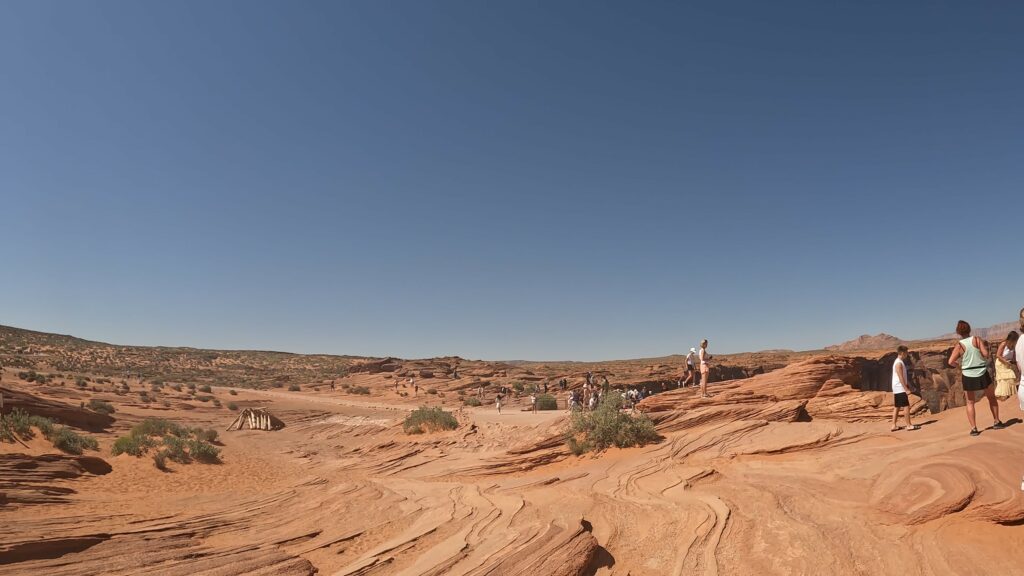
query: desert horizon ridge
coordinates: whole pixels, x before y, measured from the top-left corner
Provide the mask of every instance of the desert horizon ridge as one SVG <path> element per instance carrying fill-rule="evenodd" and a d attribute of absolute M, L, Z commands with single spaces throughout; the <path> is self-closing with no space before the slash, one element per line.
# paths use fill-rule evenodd
<path fill-rule="evenodd" d="M 912 349 L 911 377 L 918 390 L 910 407 L 921 430 L 890 432 L 892 350 L 772 352 L 723 356 L 712 368 L 708 399 L 676 384 L 683 366 L 649 359 L 587 363 L 504 363 L 445 358 L 415 360 L 115 346 L 3 326 L 0 330 L 3 409 L 51 419 L 87 441 L 69 448 L 36 423 L 29 433 L 0 444 L 0 572 L 7 574 L 201 574 L 205 575 L 508 574 L 594 575 L 599 574 L 920 574 L 1015 573 L 1017 545 L 1024 544 L 1024 429 L 1015 399 L 1000 404 L 1008 429 L 992 430 L 991 418 L 979 403 L 980 438 L 968 437 L 957 371 L 943 366 L 950 343 L 937 340 Z M 566 442 L 568 394 L 583 390 L 588 374 L 614 391 L 636 389 L 650 393 L 631 412 L 650 420 L 658 438 L 642 446 L 575 453 Z M 452 429 L 428 427 L 423 433 L 408 434 L 403 425 L 418 407 L 438 408 L 453 415 Z M 284 427 L 272 430 L 226 430 L 247 409 L 263 409 Z M 529 390 L 547 386 L 557 409 L 530 411 Z M 138 456 L 124 451 L 129 439 L 142 437 Z M 507 391 L 501 414 L 492 403 L 503 388 Z"/>

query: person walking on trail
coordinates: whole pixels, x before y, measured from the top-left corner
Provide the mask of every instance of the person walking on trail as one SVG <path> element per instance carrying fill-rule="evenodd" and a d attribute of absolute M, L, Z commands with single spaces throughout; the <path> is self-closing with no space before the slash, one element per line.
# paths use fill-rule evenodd
<path fill-rule="evenodd" d="M 684 377 L 680 383 L 680 387 L 685 387 L 692 383 L 692 384 L 696 385 L 696 368 L 695 364 L 697 356 L 697 349 L 691 347 L 686 357 L 686 365 Z"/>
<path fill-rule="evenodd" d="M 504 398 L 503 394 L 500 392 L 496 395 L 496 407 L 498 414 L 501 414 L 502 404 Z"/>
<path fill-rule="evenodd" d="M 891 387 L 893 392 L 894 402 L 891 431 L 897 431 L 901 429 L 897 424 L 901 409 L 906 409 L 905 415 L 906 427 L 907 431 L 920 430 L 919 426 L 912 424 L 911 419 L 909 398 L 907 392 L 909 388 L 909 377 L 906 365 L 908 354 L 908 348 L 901 344 L 897 349 L 897 357 L 894 362 L 893 366 Z"/>
<path fill-rule="evenodd" d="M 531 411 L 534 413 L 538 412 L 537 411 L 537 396 L 535 392 L 531 393 L 530 397 Z"/>
<path fill-rule="evenodd" d="M 976 426 L 975 393 L 981 391 L 988 400 L 994 423 L 991 429 L 998 430 L 1005 428 L 1005 424 L 999 419 L 999 406 L 995 396 L 990 375 L 988 371 L 988 362 L 990 355 L 988 347 L 984 340 L 977 336 L 971 336 L 971 325 L 965 321 L 961 320 L 957 323 L 956 332 L 961 339 L 956 342 L 947 364 L 953 368 L 960 367 L 962 374 L 962 386 L 965 394 L 967 418 L 971 426 L 970 436 L 976 436 L 980 434 Z"/>
<path fill-rule="evenodd" d="M 1012 330 L 1000 344 L 995 355 L 996 380 L 995 395 L 998 400 L 1005 400 L 1017 394 L 1017 384 L 1020 379 L 1020 371 L 1016 359 L 1015 348 L 1019 340 L 1019 333 Z"/>
<path fill-rule="evenodd" d="M 712 357 L 707 351 L 708 343 L 708 339 L 702 339 L 700 346 L 699 356 L 700 372 L 700 382 L 701 398 L 708 398 L 712 397 L 707 393 L 707 386 L 709 378 L 710 364 Z"/>

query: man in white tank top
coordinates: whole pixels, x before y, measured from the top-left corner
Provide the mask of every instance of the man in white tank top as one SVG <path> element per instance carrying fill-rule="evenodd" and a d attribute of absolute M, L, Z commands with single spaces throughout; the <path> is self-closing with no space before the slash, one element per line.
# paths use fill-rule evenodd
<path fill-rule="evenodd" d="M 906 360 L 908 356 L 908 348 L 901 344 L 897 349 L 897 356 L 893 365 L 891 387 L 894 399 L 891 431 L 897 431 L 901 429 L 897 424 L 900 411 L 905 408 L 906 430 L 918 430 L 919 426 L 913 425 L 911 421 L 909 398 L 907 392 L 909 385 L 909 378 L 906 366 Z"/>

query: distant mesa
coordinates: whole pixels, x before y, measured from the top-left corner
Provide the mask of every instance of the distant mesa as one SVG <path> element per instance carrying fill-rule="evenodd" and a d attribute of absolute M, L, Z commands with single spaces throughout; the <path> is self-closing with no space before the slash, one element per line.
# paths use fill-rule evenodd
<path fill-rule="evenodd" d="M 842 352 L 865 350 L 873 350 L 892 349 L 905 342 L 899 338 L 885 333 L 881 333 L 876 335 L 862 335 L 854 339 L 836 345 L 828 346 L 824 349 L 831 351 Z"/>

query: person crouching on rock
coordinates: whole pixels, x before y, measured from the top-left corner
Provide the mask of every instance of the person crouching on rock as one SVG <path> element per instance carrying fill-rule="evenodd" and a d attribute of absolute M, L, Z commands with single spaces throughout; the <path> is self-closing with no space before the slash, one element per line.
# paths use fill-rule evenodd
<path fill-rule="evenodd" d="M 897 431 L 901 429 L 897 424 L 900 411 L 905 408 L 906 430 L 919 430 L 920 427 L 912 424 L 911 419 L 909 398 L 907 391 L 909 387 L 908 371 L 906 367 L 906 361 L 908 354 L 908 348 L 901 344 L 897 349 L 898 354 L 893 365 L 892 384 L 891 384 L 894 400 L 894 405 L 891 431 Z"/>
<path fill-rule="evenodd" d="M 962 376 L 962 385 L 965 395 L 967 416 L 971 427 L 970 436 L 976 436 L 980 434 L 976 427 L 975 392 L 982 391 L 989 401 L 990 410 L 994 419 L 993 429 L 998 430 L 1005 428 L 1005 424 L 999 419 L 999 407 L 991 383 L 991 378 L 988 371 L 989 350 L 984 340 L 977 336 L 971 336 L 971 326 L 966 321 L 960 320 L 957 325 L 956 330 L 961 339 L 956 342 L 948 362 L 949 366 L 953 368 L 961 367 Z"/>

